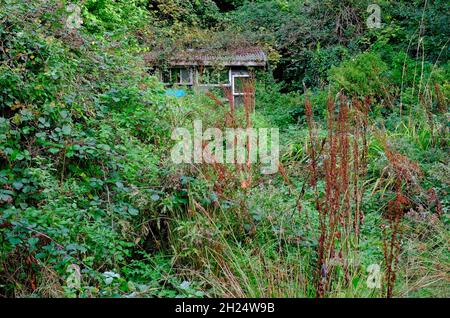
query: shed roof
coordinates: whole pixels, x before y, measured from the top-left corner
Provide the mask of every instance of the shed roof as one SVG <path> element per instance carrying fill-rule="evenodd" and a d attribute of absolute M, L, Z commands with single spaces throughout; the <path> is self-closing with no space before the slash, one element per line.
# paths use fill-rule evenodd
<path fill-rule="evenodd" d="M 212 66 L 255 66 L 264 67 L 267 62 L 267 57 L 264 51 L 259 48 L 240 48 L 238 49 L 190 49 L 175 53 L 169 55 L 168 59 L 171 66 L 195 66 L 199 65 Z M 146 62 L 152 64 L 156 64 L 160 52 L 154 51 L 147 54 L 145 57 Z"/>

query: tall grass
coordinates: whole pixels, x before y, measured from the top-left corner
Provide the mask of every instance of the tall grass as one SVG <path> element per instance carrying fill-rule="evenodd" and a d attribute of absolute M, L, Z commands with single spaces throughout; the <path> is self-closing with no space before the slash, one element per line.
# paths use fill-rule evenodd
<path fill-rule="evenodd" d="M 409 272 L 410 268 L 404 262 L 408 257 L 404 242 L 408 235 L 409 214 L 418 208 L 417 196 L 424 198 L 424 209 L 435 208 L 437 219 L 442 213 L 443 208 L 434 189 L 423 190 L 420 186 L 421 171 L 417 164 L 395 150 L 385 135 L 369 136 L 376 126 L 368 122 L 373 100 L 368 97 L 361 99 L 340 93 L 335 97 L 329 95 L 326 105 L 326 120 L 324 125 L 314 119 L 314 106 L 305 93 L 305 110 L 308 140 L 297 159 L 296 165 L 279 165 L 280 178 L 263 178 L 252 171 L 249 161 L 242 165 L 214 165 L 200 167 L 203 176 L 214 184 L 220 199 L 211 208 L 194 201 L 190 207 L 195 219 L 188 221 L 199 225 L 202 243 L 193 248 L 196 252 L 187 258 L 199 268 L 189 270 L 188 276 L 203 282 L 210 296 L 243 297 L 367 297 L 403 295 L 406 291 L 413 293 L 429 284 L 440 286 L 446 278 L 436 269 L 430 279 L 423 282 Z M 253 84 L 250 80 L 245 87 L 244 107 L 235 106 L 230 89 L 224 88 L 225 101 L 212 94 L 207 95 L 224 115 L 215 122 L 215 126 L 221 128 L 251 128 L 255 109 Z M 366 273 L 363 266 L 382 262 L 384 285 L 382 290 L 368 288 L 363 278 Z M 367 203 L 376 200 L 374 194 L 382 193 L 379 211 L 368 211 Z M 290 219 L 285 225 L 272 210 L 288 214 Z M 366 247 L 369 241 L 379 245 L 378 255 Z M 280 196 L 279 207 L 270 202 L 272 193 Z M 384 160 L 387 164 L 378 171 L 373 162 Z M 302 234 L 286 235 L 297 226 Z M 425 92 L 421 102 L 431 106 Z M 440 231 L 439 244 L 443 243 L 445 235 Z M 423 252 L 420 257 L 421 264 L 425 269 Z M 444 251 L 440 244 L 439 256 L 443 257 Z M 250 206 L 251 200 L 258 200 L 256 206 Z M 372 193 L 365 187 L 374 184 Z M 248 138 L 246 152 L 251 151 Z M 298 187 L 298 181 L 305 181 L 302 187 Z M 264 209 L 264 216 L 259 215 L 259 209 Z M 433 108 L 440 107 L 438 101 Z M 363 256 L 363 263 L 357 264 Z"/>
<path fill-rule="evenodd" d="M 317 251 L 318 256 L 317 260 L 316 277 L 317 286 L 316 297 L 324 297 L 333 287 L 333 280 L 336 275 L 337 266 L 342 269 L 347 284 L 350 278 L 349 256 L 351 252 L 350 246 L 357 242 L 360 225 L 364 217 L 360 208 L 362 191 L 359 179 L 365 170 L 367 148 L 366 135 L 367 127 L 368 103 L 363 104 L 355 99 L 354 103 L 341 93 L 337 102 L 330 95 L 327 104 L 327 134 L 323 166 L 325 192 L 322 198 L 317 187 L 318 177 L 319 176 L 316 150 L 318 144 L 313 115 L 312 106 L 307 97 L 305 101 L 305 112 L 307 119 L 310 141 L 308 154 L 310 158 L 309 166 L 311 173 L 310 186 L 315 189 L 315 206 L 319 213 L 319 231 L 320 235 Z M 351 198 L 354 193 L 353 205 Z M 359 149 L 362 143 L 362 150 Z"/>

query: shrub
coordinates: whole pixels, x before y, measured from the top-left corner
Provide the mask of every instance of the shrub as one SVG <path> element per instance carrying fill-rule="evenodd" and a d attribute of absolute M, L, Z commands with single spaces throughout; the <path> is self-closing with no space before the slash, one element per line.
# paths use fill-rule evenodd
<path fill-rule="evenodd" d="M 351 96 L 356 96 L 362 98 L 365 96 L 381 96 L 385 94 L 386 90 L 386 75 L 387 65 L 382 60 L 379 54 L 373 53 L 362 53 L 336 67 L 332 67 L 329 73 L 329 81 L 336 84 L 337 89 L 343 89 L 345 93 Z"/>

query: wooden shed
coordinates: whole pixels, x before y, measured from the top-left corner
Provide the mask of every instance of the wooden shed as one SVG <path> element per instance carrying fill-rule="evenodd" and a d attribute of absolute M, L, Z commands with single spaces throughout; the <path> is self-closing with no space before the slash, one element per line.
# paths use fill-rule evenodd
<path fill-rule="evenodd" d="M 258 68 L 265 68 L 267 64 L 267 57 L 262 49 L 255 47 L 250 48 L 230 49 L 219 49 L 215 50 L 211 49 L 191 49 L 171 54 L 163 62 L 159 59 L 160 53 L 156 52 L 148 53 L 145 57 L 146 62 L 153 67 L 160 80 L 168 86 L 172 86 L 203 87 L 203 88 L 224 86 L 230 87 L 235 104 L 239 104 L 244 94 L 244 88 L 243 81 L 251 76 L 252 70 Z"/>

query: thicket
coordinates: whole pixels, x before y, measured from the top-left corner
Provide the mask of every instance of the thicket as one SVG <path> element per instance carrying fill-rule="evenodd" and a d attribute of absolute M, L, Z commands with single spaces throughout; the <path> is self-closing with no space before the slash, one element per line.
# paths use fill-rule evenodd
<path fill-rule="evenodd" d="M 37 1 L 3 0 L 0 4 L 0 290 L 1 296 L 90 297 L 217 296 L 264 297 L 365 297 L 448 296 L 449 253 L 448 248 L 449 165 L 448 160 L 448 103 L 450 96 L 448 52 L 449 18 L 448 1 L 380 1 L 383 28 L 366 29 L 367 1 L 268 0 L 264 1 L 96 0 L 74 1 L 81 9 L 82 26 L 78 29 L 67 28 L 68 2 L 55 0 Z M 182 100 L 167 96 L 164 86 L 151 76 L 142 56 L 150 50 L 166 53 L 186 48 L 207 47 L 219 49 L 257 44 L 267 51 L 270 63 L 268 71 L 245 85 L 247 96 L 245 107 L 234 108 L 228 90 L 206 94 L 191 92 Z M 200 117 L 208 127 L 279 127 L 281 131 L 281 160 L 278 175 L 265 176 L 249 165 L 175 165 L 170 161 L 171 132 L 174 127 L 187 126 Z M 367 280 L 376 270 L 375 264 L 380 264 L 382 289 L 370 288 Z"/>

